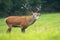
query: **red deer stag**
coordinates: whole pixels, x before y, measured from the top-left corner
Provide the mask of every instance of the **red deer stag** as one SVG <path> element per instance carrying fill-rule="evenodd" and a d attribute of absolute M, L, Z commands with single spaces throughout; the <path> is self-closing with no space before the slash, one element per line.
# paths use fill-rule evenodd
<path fill-rule="evenodd" d="M 6 18 L 5 20 L 7 25 L 8 25 L 8 29 L 7 32 L 10 32 L 12 27 L 21 27 L 21 32 L 25 32 L 25 30 L 28 26 L 32 24 L 38 19 L 40 14 L 38 13 L 33 13 L 33 15 L 29 16 L 11 16 Z"/>
<path fill-rule="evenodd" d="M 21 32 L 23 32 L 24 33 L 26 28 L 30 25 L 32 24 L 39 18 L 40 14 L 41 13 L 34 13 L 30 16 L 10 16 L 5 19 L 6 24 L 8 25 L 8 29 L 7 32 L 11 32 L 11 28 L 14 27 L 20 27 L 21 28 Z"/>

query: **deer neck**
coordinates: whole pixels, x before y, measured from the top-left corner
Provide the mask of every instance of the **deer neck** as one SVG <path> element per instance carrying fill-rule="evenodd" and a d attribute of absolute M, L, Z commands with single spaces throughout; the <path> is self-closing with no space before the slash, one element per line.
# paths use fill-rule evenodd
<path fill-rule="evenodd" d="M 33 24 L 36 20 L 34 17 L 35 16 L 32 16 L 30 22 L 29 20 L 29 25 Z"/>

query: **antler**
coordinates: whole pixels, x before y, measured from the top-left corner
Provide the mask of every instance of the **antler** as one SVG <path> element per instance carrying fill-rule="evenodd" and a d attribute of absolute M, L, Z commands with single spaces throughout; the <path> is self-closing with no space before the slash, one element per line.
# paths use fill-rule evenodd
<path fill-rule="evenodd" d="M 36 6 L 37 10 L 36 12 L 38 12 L 40 9 L 37 7 Z"/>
<path fill-rule="evenodd" d="M 38 10 L 36 12 L 40 11 L 41 10 L 41 6 L 35 8 Z"/>

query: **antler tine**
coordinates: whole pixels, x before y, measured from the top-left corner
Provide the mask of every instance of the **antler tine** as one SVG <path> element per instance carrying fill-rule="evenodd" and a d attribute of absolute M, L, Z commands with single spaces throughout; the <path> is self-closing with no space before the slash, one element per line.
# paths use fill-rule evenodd
<path fill-rule="evenodd" d="M 36 6 L 37 11 L 36 11 L 37 13 L 40 9 L 37 7 Z"/>

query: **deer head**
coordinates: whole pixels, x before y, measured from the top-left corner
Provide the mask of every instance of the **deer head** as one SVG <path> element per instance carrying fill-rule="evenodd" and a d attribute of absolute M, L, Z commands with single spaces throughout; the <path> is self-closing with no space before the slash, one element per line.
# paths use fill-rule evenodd
<path fill-rule="evenodd" d="M 34 20 L 35 19 L 39 19 L 40 17 L 40 13 L 33 13 Z"/>

